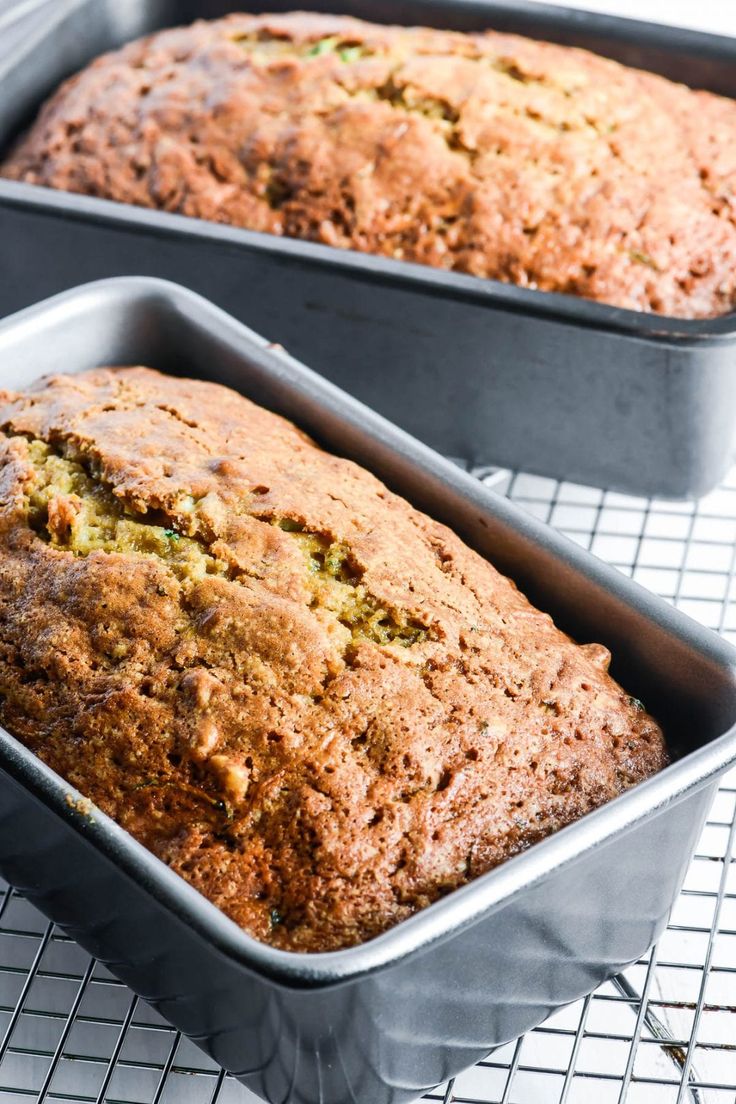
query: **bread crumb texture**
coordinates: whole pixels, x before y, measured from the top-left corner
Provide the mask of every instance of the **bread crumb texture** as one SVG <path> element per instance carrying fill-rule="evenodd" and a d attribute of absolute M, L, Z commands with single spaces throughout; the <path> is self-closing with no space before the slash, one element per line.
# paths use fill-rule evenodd
<path fill-rule="evenodd" d="M 375 25 L 348 17 L 295 13 L 255 16 L 240 14 L 159 33 L 102 57 L 61 87 L 1 170 L 9 178 L 496 279 L 529 288 L 568 293 L 631 309 L 692 318 L 725 314 L 736 302 L 736 103 L 580 50 L 490 31 L 474 34 Z"/>
<path fill-rule="evenodd" d="M 455 534 L 418 512 L 360 467 L 322 451 L 292 424 L 215 384 L 170 378 L 144 367 L 51 376 L 23 394 L 0 392 L 0 721 L 27 746 L 256 938 L 288 950 L 321 951 L 350 946 L 370 938 L 663 767 L 667 754 L 657 723 L 608 676 L 606 648 L 576 645 Z"/>

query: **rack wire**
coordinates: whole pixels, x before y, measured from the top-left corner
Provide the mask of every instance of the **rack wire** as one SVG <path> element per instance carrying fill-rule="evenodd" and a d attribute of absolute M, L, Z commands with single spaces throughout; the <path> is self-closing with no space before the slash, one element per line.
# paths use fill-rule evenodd
<path fill-rule="evenodd" d="M 563 1009 L 521 1039 L 498 1050 L 469 1071 L 425 1098 L 443 1104 L 688 1104 L 736 1104 L 736 773 L 730 774 L 720 788 L 666 932 L 650 954 L 584 1000 Z M 77 1104 L 255 1104 L 256 1098 L 219 1069 L 11 889 L 0 883 L 0 1103 L 73 1101 Z M 736 642 L 736 471 L 718 488 L 695 504 L 635 498 L 523 474 L 486 469 L 475 473 L 487 483 L 713 629 Z"/>

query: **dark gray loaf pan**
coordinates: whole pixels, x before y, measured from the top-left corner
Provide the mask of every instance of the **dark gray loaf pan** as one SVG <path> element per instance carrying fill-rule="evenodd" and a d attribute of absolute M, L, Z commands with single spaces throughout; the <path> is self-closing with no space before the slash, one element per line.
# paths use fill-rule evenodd
<path fill-rule="evenodd" d="M 84 280 L 133 273 L 173 278 L 203 293 L 443 453 L 643 494 L 696 496 L 713 486 L 731 462 L 736 428 L 736 319 L 733 314 L 713 321 L 677 321 L 402 263 L 0 180 L 0 315 Z M 322 0 L 124 0 L 24 0 L 7 9 L 0 30 L 0 149 L 31 120 L 41 100 L 61 78 L 107 48 L 162 26 L 233 10 L 282 10 L 295 7 L 340 11 L 378 20 L 429 24 L 464 29 L 494 27 L 586 47 L 695 85 L 736 96 L 736 40 L 529 3 L 486 0 Z"/>
<path fill-rule="evenodd" d="M 222 382 L 296 421 L 327 447 L 364 464 L 412 502 L 450 525 L 514 579 L 580 641 L 602 641 L 614 652 L 613 673 L 661 719 L 676 762 L 650 780 L 361 947 L 313 956 L 280 951 L 257 943 L 0 729 L 0 874 L 214 1058 L 272 1104 L 396 1104 L 412 1100 L 641 957 L 665 926 L 720 775 L 736 760 L 736 653 L 730 646 L 526 514 L 188 290 L 159 281 L 131 278 L 84 286 L 26 311 L 0 325 L 0 359 L 4 386 L 24 386 L 45 372 L 79 370 L 102 364 L 139 363 Z"/>

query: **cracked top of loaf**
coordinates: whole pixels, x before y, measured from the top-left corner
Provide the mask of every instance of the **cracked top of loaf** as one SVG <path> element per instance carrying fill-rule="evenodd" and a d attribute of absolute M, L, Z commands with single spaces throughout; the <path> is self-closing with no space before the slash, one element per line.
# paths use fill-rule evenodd
<path fill-rule="evenodd" d="M 216 384 L 170 378 L 143 367 L 54 376 L 19 394 L 0 392 L 0 722 L 252 935 L 285 949 L 315 951 L 346 947 L 371 937 L 660 769 L 668 758 L 657 723 L 607 675 L 608 653 L 600 644 L 577 645 L 451 531 L 415 510 L 361 467 L 321 450 L 294 425 Z"/>
<path fill-rule="evenodd" d="M 472 34 L 374 25 L 347 17 L 296 13 L 281 15 L 238 15 L 165 31 L 103 56 L 59 89 L 1 171 L 14 179 L 450 269 L 543 290 L 570 293 L 626 308 L 692 318 L 728 313 L 736 301 L 736 103 L 583 51 L 494 32 Z"/>

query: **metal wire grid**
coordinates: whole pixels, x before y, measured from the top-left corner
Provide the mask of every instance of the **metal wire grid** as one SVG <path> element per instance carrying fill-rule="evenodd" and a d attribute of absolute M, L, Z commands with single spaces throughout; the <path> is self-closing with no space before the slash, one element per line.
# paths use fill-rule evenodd
<path fill-rule="evenodd" d="M 425 1098 L 443 1104 L 639 1104 L 736 1104 L 736 773 L 720 788 L 668 928 L 651 954 L 586 999 L 559 1012 L 525 1037 L 494 1052 L 488 1059 Z M 13 891 L 0 883 L 0 1104 L 24 1100 L 89 1102 L 93 1104 L 255 1104 L 256 1097 L 228 1077 Z M 526 475 L 484 470 L 479 477 L 711 627 L 736 640 L 736 469 L 723 485 L 696 504 L 639 499 Z"/>

